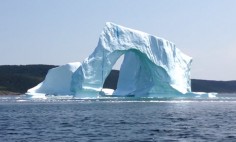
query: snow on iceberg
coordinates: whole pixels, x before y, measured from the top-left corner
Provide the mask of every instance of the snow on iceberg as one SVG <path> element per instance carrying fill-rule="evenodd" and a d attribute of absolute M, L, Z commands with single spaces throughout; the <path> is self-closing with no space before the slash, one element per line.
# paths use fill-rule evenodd
<path fill-rule="evenodd" d="M 87 97 L 98 97 L 99 95 L 125 96 L 148 97 L 191 97 L 198 94 L 191 92 L 190 68 L 191 66 L 192 58 L 186 55 L 176 48 L 175 44 L 167 40 L 139 31 L 128 28 L 108 22 L 105 26 L 99 38 L 99 41 L 97 46 L 91 55 L 82 62 L 82 64 L 78 63 L 72 63 L 59 67 L 50 70 L 44 81 L 34 88 L 28 90 L 27 94 L 32 94 L 39 93 L 59 95 L 71 95 L 82 98 Z M 120 71 L 117 88 L 116 90 L 104 89 L 103 86 L 106 78 L 111 71 L 113 66 L 122 54 L 124 58 Z"/>

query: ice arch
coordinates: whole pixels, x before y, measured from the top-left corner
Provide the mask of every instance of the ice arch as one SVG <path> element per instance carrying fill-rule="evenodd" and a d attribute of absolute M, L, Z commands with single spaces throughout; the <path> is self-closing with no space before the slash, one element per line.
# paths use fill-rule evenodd
<path fill-rule="evenodd" d="M 71 90 L 74 94 L 79 96 L 86 93 L 86 96 L 94 93 L 96 95 L 100 91 L 107 76 L 110 72 L 113 66 L 120 56 L 124 54 L 125 55 L 124 60 L 121 66 L 120 75 L 117 88 L 113 95 L 132 95 L 139 96 L 164 95 L 166 96 L 176 94 L 174 95 L 185 94 L 191 91 L 190 80 L 190 67 L 192 58 L 184 54 L 178 49 L 177 49 L 173 43 L 161 38 L 156 37 L 142 32 L 127 28 L 107 22 L 100 36 L 98 44 L 93 53 L 83 61 L 82 65 L 76 70 L 72 76 L 71 86 Z"/>

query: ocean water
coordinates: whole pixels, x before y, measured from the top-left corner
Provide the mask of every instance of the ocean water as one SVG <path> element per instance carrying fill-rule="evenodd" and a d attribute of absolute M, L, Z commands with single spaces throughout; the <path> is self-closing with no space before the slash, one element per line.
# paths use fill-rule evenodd
<path fill-rule="evenodd" d="M 0 141 L 5 142 L 18 141 L 16 142 L 35 141 L 48 141 L 52 142 L 65 141 L 72 142 L 95 141 L 108 142 L 115 141 L 119 142 L 156 141 L 218 141 L 236 141 L 236 98 L 232 97 L 236 95 L 235 93 L 230 96 L 211 99 L 141 99 L 125 98 L 121 99 L 117 98 L 113 99 L 109 98 L 99 99 L 75 99 L 27 100 L 22 99 L 19 97 L 0 97 Z"/>

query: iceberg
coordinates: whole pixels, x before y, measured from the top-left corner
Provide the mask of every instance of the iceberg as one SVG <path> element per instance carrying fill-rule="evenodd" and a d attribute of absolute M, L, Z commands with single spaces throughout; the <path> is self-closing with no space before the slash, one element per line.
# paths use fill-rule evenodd
<path fill-rule="evenodd" d="M 110 22 L 107 22 L 99 38 L 98 44 L 92 54 L 81 63 L 71 63 L 49 70 L 45 80 L 34 88 L 28 90 L 27 94 L 31 94 L 40 93 L 58 95 L 71 95 L 75 97 L 97 97 L 101 95 L 108 96 L 124 96 L 147 97 L 193 97 L 196 93 L 191 92 L 190 67 L 191 69 L 192 58 L 188 56 L 176 48 L 175 44 L 165 39 L 139 31 L 121 26 Z M 124 54 L 124 59 L 121 65 L 117 88 L 116 90 L 108 89 L 103 87 L 105 80 L 111 71 L 115 63 Z"/>
<path fill-rule="evenodd" d="M 36 86 L 28 90 L 26 94 L 27 94 L 33 97 L 34 98 L 44 98 L 46 94 L 53 95 L 73 95 L 70 90 L 70 86 L 72 75 L 80 66 L 82 64 L 79 62 L 75 62 L 73 63 L 69 63 L 65 65 L 60 66 L 55 68 L 50 69 L 47 74 L 44 81 L 39 84 Z"/>
<path fill-rule="evenodd" d="M 100 36 L 98 44 L 93 53 L 83 61 L 82 65 L 78 68 L 72 76 L 71 91 L 77 96 L 79 96 L 85 92 L 95 92 L 95 94 L 102 89 L 104 81 L 110 72 L 113 66 L 122 54 L 124 56 L 124 60 L 121 66 L 117 89 L 114 91 L 113 95 L 120 96 L 127 96 L 132 95 L 141 97 L 152 96 L 169 96 L 185 94 L 191 92 L 190 69 L 192 58 L 186 55 L 176 48 L 175 44 L 167 40 L 139 31 L 128 28 L 108 22 L 105 26 Z"/>

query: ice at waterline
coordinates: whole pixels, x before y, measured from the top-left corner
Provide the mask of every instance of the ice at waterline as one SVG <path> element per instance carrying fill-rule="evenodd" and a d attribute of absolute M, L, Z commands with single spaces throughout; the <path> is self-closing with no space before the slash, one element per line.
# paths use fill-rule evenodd
<path fill-rule="evenodd" d="M 28 90 L 27 95 L 32 96 L 32 98 L 45 98 L 45 94 L 60 96 L 66 95 L 73 96 L 80 98 L 88 97 L 89 98 L 103 96 L 111 96 L 122 97 L 126 96 L 143 97 L 182 97 L 209 96 L 209 93 L 197 93 L 191 92 L 190 68 L 191 66 L 192 58 L 186 55 L 176 48 L 174 43 L 158 37 L 139 31 L 128 28 L 108 22 L 105 26 L 99 38 L 99 41 L 97 46 L 91 55 L 82 62 L 71 63 L 51 69 L 48 73 L 44 81 L 36 86 Z M 113 66 L 122 54 L 124 58 L 120 71 L 117 88 L 116 90 L 102 88 L 105 80 L 111 71 Z"/>

